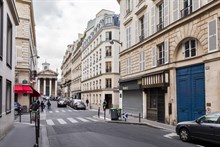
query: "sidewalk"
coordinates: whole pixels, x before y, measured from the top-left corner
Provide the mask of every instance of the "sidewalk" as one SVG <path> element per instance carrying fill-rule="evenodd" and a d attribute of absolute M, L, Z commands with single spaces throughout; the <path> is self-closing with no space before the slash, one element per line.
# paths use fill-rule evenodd
<path fill-rule="evenodd" d="M 33 147 L 36 142 L 35 122 L 33 121 L 31 125 L 30 122 L 30 114 L 28 113 L 21 115 L 21 122 L 19 122 L 20 120 L 19 116 L 16 117 L 14 121 L 14 126 L 10 132 L 0 141 L 0 147 Z M 40 129 L 39 147 L 49 147 L 49 144 L 47 138 L 47 132 L 45 126 L 41 126 Z M 43 118 L 45 117 L 43 113 L 41 113 L 41 117 Z"/>
<path fill-rule="evenodd" d="M 106 121 L 109 123 L 123 123 L 130 124 L 141 125 L 145 125 L 153 127 L 162 129 L 167 130 L 173 132 L 175 132 L 175 126 L 171 125 L 170 125 L 163 123 L 158 122 L 145 119 L 141 118 L 141 122 L 139 124 L 139 119 L 138 117 L 128 116 L 128 119 L 127 117 L 126 122 L 122 117 L 121 120 L 111 120 L 111 115 L 110 117 L 109 109 L 106 109 Z M 104 119 L 104 113 L 105 112 L 101 111 L 100 118 L 103 119 Z"/>

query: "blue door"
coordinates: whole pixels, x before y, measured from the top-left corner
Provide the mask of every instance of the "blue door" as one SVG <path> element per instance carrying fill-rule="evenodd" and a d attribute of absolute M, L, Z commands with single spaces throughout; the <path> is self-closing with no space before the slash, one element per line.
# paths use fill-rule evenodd
<path fill-rule="evenodd" d="M 203 63 L 198 65 L 190 66 L 188 67 L 178 68 L 176 72 L 177 72 L 177 116 L 178 122 L 190 120 L 193 120 L 199 117 L 205 113 L 205 82 L 204 67 Z"/>

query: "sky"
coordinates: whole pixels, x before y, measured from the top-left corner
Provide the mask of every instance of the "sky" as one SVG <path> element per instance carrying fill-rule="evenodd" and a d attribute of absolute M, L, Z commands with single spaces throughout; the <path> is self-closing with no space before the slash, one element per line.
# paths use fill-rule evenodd
<path fill-rule="evenodd" d="M 59 74 L 58 78 L 61 78 L 61 69 L 60 69 L 63 58 L 68 45 L 74 43 L 72 42 L 78 39 L 78 33 L 84 33 L 87 26 L 87 22 L 92 19 L 94 19 L 96 15 L 100 10 L 105 9 L 113 11 L 117 14 L 119 14 L 119 5 L 116 0 L 33 0 L 35 23 L 36 37 L 38 54 L 40 57 L 38 60 L 38 67 L 41 71 L 42 67 L 42 63 L 45 62 L 50 63 L 50 69 L 54 70 L 58 69 Z"/>

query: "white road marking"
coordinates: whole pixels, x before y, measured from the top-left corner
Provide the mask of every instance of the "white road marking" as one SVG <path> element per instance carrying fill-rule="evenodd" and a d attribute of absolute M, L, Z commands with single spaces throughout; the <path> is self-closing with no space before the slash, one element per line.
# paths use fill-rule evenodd
<path fill-rule="evenodd" d="M 65 110 L 61 110 L 63 112 L 67 112 Z"/>
<path fill-rule="evenodd" d="M 195 145 L 198 147 L 203 147 L 205 146 L 199 145 Z"/>
<path fill-rule="evenodd" d="M 171 137 L 179 136 L 175 133 L 170 133 L 163 136 L 170 139 L 174 139 Z"/>
<path fill-rule="evenodd" d="M 97 122 L 98 120 L 88 117 L 85 117 L 88 119 L 92 121 L 93 121 Z"/>
<path fill-rule="evenodd" d="M 67 110 L 70 112 L 72 112 L 72 110 Z"/>
<path fill-rule="evenodd" d="M 48 123 L 46 124 L 51 125 L 55 125 L 53 121 L 50 119 L 45 121 Z"/>
<path fill-rule="evenodd" d="M 59 113 L 59 111 L 57 110 L 54 112 Z"/>
<path fill-rule="evenodd" d="M 112 119 L 106 118 L 107 121 L 110 121 Z M 104 117 L 100 116 L 101 119 L 104 119 Z"/>
<path fill-rule="evenodd" d="M 85 118 L 77 117 L 76 118 L 84 122 L 89 122 L 89 120 L 83 119 Z"/>
<path fill-rule="evenodd" d="M 62 119 L 57 119 L 57 121 L 61 124 L 67 124 L 67 122 L 66 122 Z"/>
<path fill-rule="evenodd" d="M 49 113 L 53 113 L 53 111 L 49 111 Z"/>
<path fill-rule="evenodd" d="M 78 123 L 79 122 L 74 119 L 72 118 L 67 118 L 70 122 L 74 123 Z"/>

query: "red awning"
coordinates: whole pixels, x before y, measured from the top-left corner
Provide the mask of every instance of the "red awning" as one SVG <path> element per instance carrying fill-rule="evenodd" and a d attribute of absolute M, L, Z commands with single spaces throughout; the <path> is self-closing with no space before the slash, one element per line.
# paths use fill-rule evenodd
<path fill-rule="evenodd" d="M 14 92 L 18 94 L 24 94 L 22 93 L 30 94 L 30 95 L 35 97 L 39 97 L 40 95 L 34 88 L 29 85 L 15 85 L 14 88 Z"/>
<path fill-rule="evenodd" d="M 33 93 L 33 92 L 32 88 L 28 85 L 15 85 L 14 88 L 14 92 L 18 94 L 27 93 L 28 94 Z"/>

